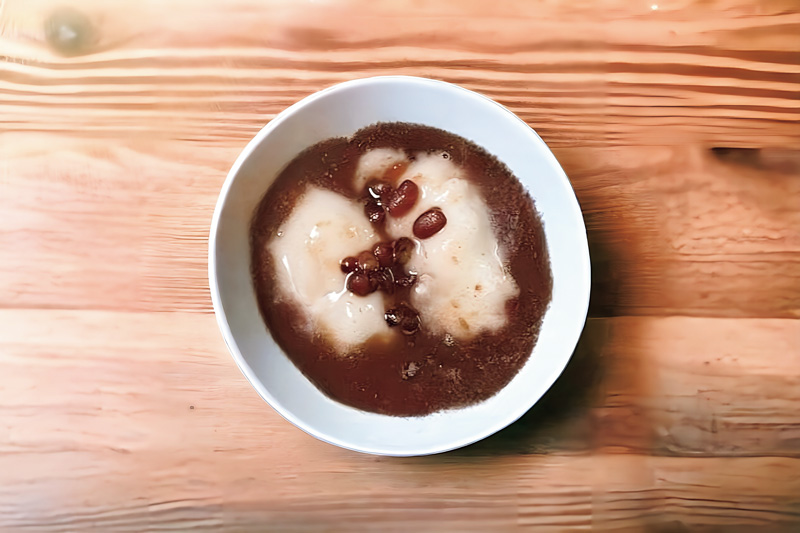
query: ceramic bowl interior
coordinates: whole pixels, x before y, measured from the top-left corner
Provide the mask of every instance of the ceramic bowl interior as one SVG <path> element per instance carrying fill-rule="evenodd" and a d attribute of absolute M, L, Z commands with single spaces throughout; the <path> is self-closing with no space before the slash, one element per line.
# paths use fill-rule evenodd
<path fill-rule="evenodd" d="M 394 76 L 353 80 L 316 93 L 280 113 L 247 145 L 228 174 L 216 206 L 210 236 L 209 265 L 210 288 L 218 322 L 234 360 L 259 394 L 288 421 L 323 441 L 361 452 L 401 456 L 431 454 L 466 446 L 503 428 L 529 410 L 559 376 L 572 354 L 585 321 L 589 299 L 590 263 L 585 229 L 581 211 L 569 181 L 548 147 L 529 126 L 501 105 L 481 95 L 447 83 L 420 78 Z M 338 403 L 321 393 L 290 361 L 273 340 L 260 315 L 250 274 L 249 225 L 257 204 L 280 171 L 302 150 L 329 137 L 347 136 L 370 124 L 395 121 L 418 123 L 447 130 L 477 143 L 505 163 L 528 189 L 543 220 L 553 275 L 553 298 L 544 318 L 539 338 L 527 363 L 507 386 L 490 399 L 476 405 L 419 417 L 401 418 L 368 413 Z"/>

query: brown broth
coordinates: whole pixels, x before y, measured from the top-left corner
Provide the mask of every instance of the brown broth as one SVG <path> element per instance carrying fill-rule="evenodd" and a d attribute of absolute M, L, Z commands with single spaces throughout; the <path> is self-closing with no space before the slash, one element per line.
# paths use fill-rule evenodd
<path fill-rule="evenodd" d="M 399 416 L 419 416 L 441 410 L 466 406 L 489 398 L 510 382 L 527 360 L 536 341 L 544 314 L 551 298 L 552 279 L 542 223 L 527 192 L 504 164 L 472 142 L 442 130 L 408 123 L 379 123 L 359 131 L 350 138 L 328 139 L 303 151 L 282 171 L 261 201 L 251 226 L 252 274 L 261 313 L 275 340 L 292 361 L 317 387 L 334 400 L 367 411 Z M 466 342 L 430 335 L 423 320 L 420 332 L 408 337 L 395 330 L 391 342 L 369 342 L 349 354 L 338 353 L 319 335 L 308 335 L 301 311 L 277 297 L 274 264 L 266 246 L 308 185 L 314 185 L 334 191 L 349 198 L 358 199 L 351 186 L 358 157 L 369 149 L 383 147 L 402 149 L 410 157 L 419 152 L 445 150 L 465 172 L 466 177 L 479 187 L 491 211 L 496 234 L 505 250 L 508 268 L 520 289 L 519 297 L 506 303 L 509 319 L 505 327 L 495 333 L 479 335 Z M 387 309 L 392 306 L 387 296 Z"/>

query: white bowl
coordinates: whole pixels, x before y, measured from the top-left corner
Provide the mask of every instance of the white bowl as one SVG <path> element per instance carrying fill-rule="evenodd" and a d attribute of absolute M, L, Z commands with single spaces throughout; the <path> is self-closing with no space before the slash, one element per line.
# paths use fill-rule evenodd
<path fill-rule="evenodd" d="M 589 301 L 590 265 L 586 233 L 580 208 L 568 179 L 548 147 L 529 126 L 504 107 L 483 96 L 449 83 L 414 77 L 390 76 L 347 81 L 309 96 L 283 111 L 258 133 L 239 156 L 226 178 L 213 215 L 209 246 L 209 278 L 214 309 L 225 340 L 237 365 L 262 397 L 289 422 L 323 441 L 360 452 L 396 456 L 426 455 L 456 449 L 489 436 L 518 419 L 547 391 L 566 366 L 584 325 Z M 476 405 L 417 417 L 401 418 L 365 412 L 341 404 L 325 396 L 294 366 L 273 340 L 259 312 L 250 273 L 249 227 L 255 208 L 275 177 L 301 150 L 330 137 L 347 136 L 373 123 L 395 121 L 418 123 L 446 130 L 473 141 L 503 161 L 528 189 L 543 220 L 553 277 L 552 301 L 544 317 L 539 338 L 527 363 L 506 387 L 492 397 Z"/>

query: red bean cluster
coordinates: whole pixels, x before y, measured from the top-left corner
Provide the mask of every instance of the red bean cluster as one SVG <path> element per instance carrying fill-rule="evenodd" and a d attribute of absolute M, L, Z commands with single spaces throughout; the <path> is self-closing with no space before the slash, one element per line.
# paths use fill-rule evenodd
<path fill-rule="evenodd" d="M 396 290 L 410 288 L 416 281 L 417 275 L 401 268 L 410 260 L 415 245 L 410 238 L 402 237 L 392 242 L 379 242 L 370 250 L 364 250 L 356 256 L 348 256 L 340 261 L 341 271 L 347 275 L 346 288 L 358 296 L 365 296 L 379 290 L 392 296 Z M 412 180 L 404 180 L 396 189 L 390 185 L 405 172 L 408 163 L 403 162 L 394 165 L 385 172 L 382 180 L 371 182 L 367 189 L 367 199 L 364 209 L 365 215 L 372 224 L 383 225 L 387 216 L 400 217 L 410 212 L 419 198 L 419 187 Z M 405 303 L 398 303 L 387 310 L 384 317 L 389 326 L 398 327 L 403 334 L 412 335 L 420 329 L 420 318 L 418 313 Z M 421 214 L 413 224 L 413 234 L 420 239 L 427 239 L 442 230 L 448 221 L 439 207 L 434 207 Z"/>
<path fill-rule="evenodd" d="M 403 272 L 402 266 L 410 260 L 414 245 L 411 239 L 404 237 L 391 242 L 379 242 L 370 250 L 361 251 L 357 256 L 348 256 L 340 261 L 340 266 L 343 273 L 347 274 L 346 286 L 348 290 L 359 296 L 365 296 L 379 290 L 389 294 L 393 294 L 396 286 L 403 287 L 410 287 L 416 280 L 416 274 Z"/>
<path fill-rule="evenodd" d="M 387 181 L 376 181 L 371 183 L 368 188 L 369 196 L 364 208 L 365 214 L 370 222 L 374 224 L 383 224 L 387 214 L 394 217 L 400 217 L 408 213 L 413 208 L 419 197 L 419 188 L 412 180 L 405 180 L 395 189 Z M 413 225 L 413 234 L 420 239 L 426 239 L 434 235 L 443 229 L 448 221 L 440 208 L 435 207 L 418 216 Z M 399 164 L 389 170 L 394 170 Z"/>

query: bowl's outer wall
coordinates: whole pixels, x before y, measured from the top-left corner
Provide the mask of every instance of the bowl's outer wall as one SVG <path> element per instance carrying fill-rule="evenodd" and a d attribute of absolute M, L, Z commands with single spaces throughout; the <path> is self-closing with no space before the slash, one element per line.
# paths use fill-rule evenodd
<path fill-rule="evenodd" d="M 568 179 L 545 143 L 521 120 L 500 105 L 480 95 L 450 84 L 421 78 L 392 76 L 351 81 L 314 94 L 277 115 L 246 147 L 226 178 L 214 215 L 210 237 L 209 272 L 212 299 L 222 333 L 237 364 L 262 397 L 285 418 L 317 438 L 352 450 L 385 455 L 421 455 L 441 452 L 467 445 L 498 431 L 524 414 L 548 389 L 566 366 L 583 328 L 589 301 L 590 267 L 587 240 L 581 211 Z M 329 399 L 308 381 L 275 344 L 259 313 L 250 274 L 249 226 L 256 206 L 280 170 L 303 149 L 333 136 L 346 136 L 369 124 L 392 121 L 419 123 L 447 130 L 479 144 L 508 166 L 529 191 L 543 220 L 553 276 L 553 298 L 542 325 L 539 339 L 530 358 L 516 377 L 495 396 L 475 406 L 437 413 L 425 417 L 397 418 L 359 411 Z"/>

